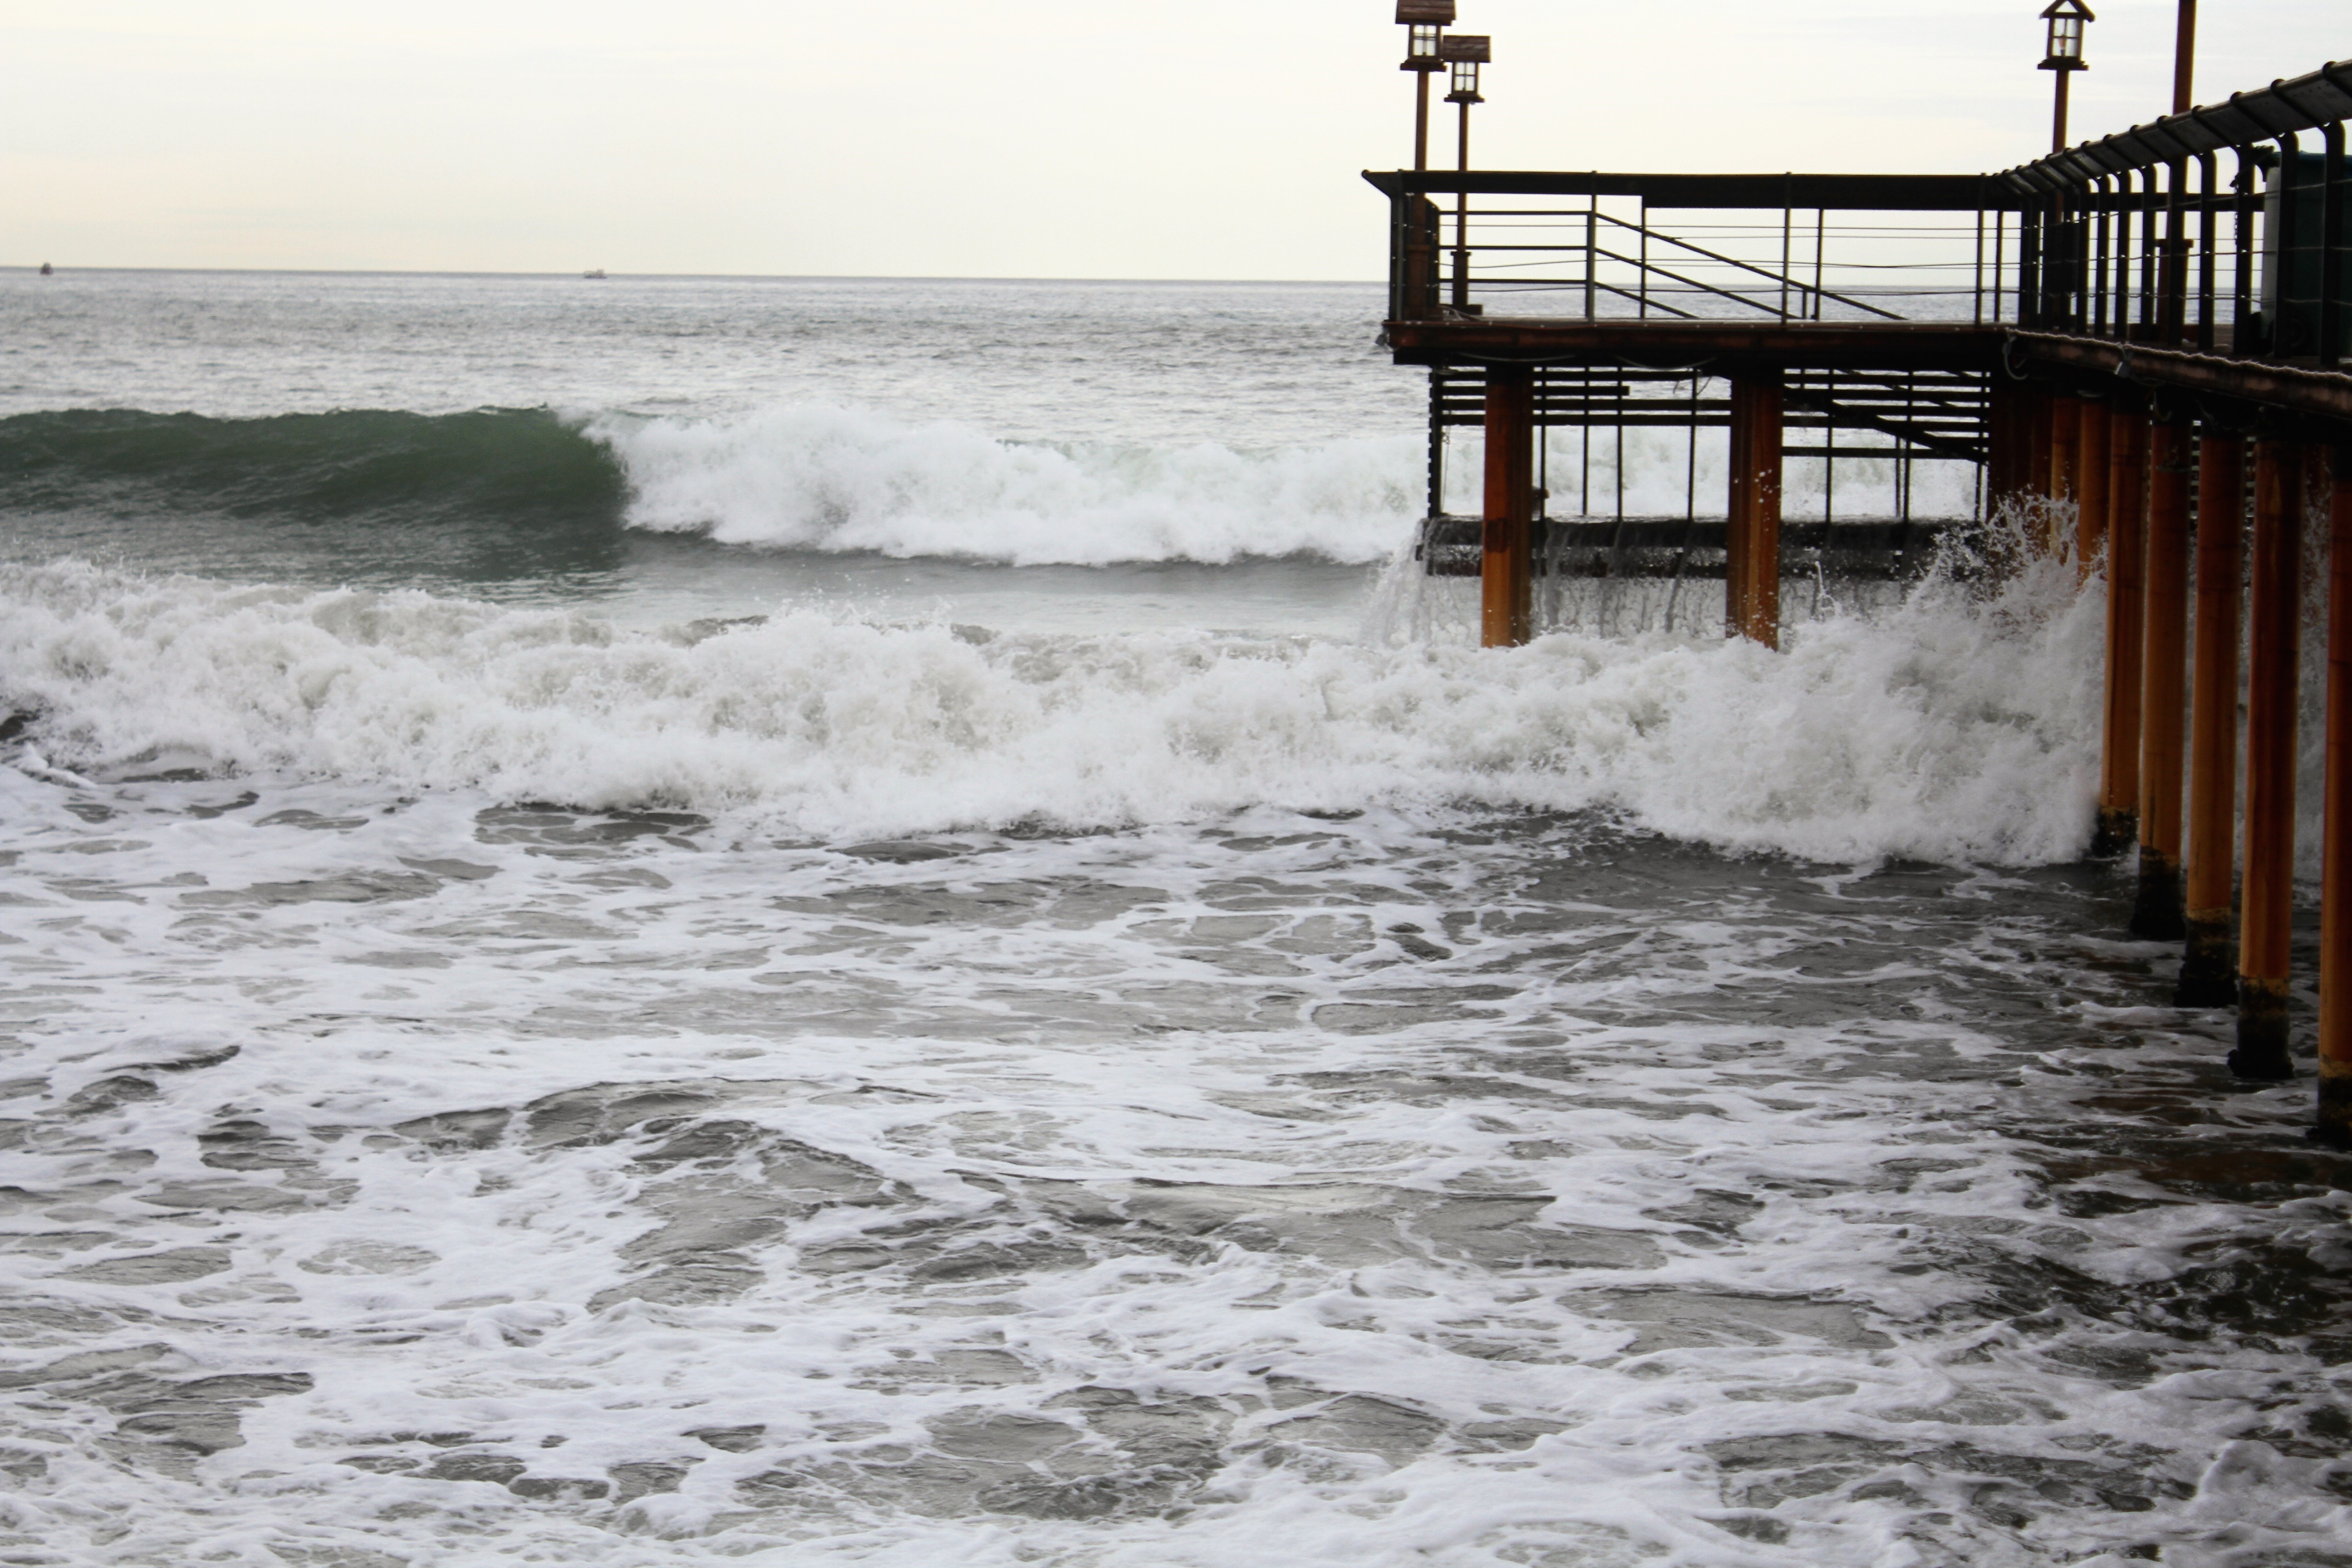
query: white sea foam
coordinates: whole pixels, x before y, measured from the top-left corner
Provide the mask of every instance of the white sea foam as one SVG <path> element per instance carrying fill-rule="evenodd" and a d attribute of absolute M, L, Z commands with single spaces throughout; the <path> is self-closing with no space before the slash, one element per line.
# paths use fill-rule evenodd
<path fill-rule="evenodd" d="M 2220 1020 L 2138 1014 L 2147 976 L 2077 949 L 2071 877 L 1804 878 L 1578 830 L 1454 834 L 1393 812 L 1332 825 L 1263 810 L 1223 830 L 929 841 L 914 860 L 701 832 L 629 835 L 457 790 L 398 801 L 378 787 L 151 781 L 76 791 L 0 771 L 0 883 L 19 1016 L 5 1044 L 5 1258 L 21 1300 L 0 1346 L 0 1552 L 26 1563 L 472 1568 L 516 1563 L 1113 1568 L 1818 1568 L 1822 1563 L 2122 1564 L 2149 1541 L 2192 1568 L 2314 1559 L 2351 1521 L 2313 1447 L 2341 1394 L 2284 1323 L 2322 1322 L 2351 1232 L 2341 1195 L 2215 1200 L 2214 1140 L 2284 1145 L 2308 1100 L 2291 1084 L 2230 1095 L 2191 1130 L 2160 1120 L 2210 1082 Z"/>
<path fill-rule="evenodd" d="M 1010 443 L 954 421 L 912 422 L 875 412 L 805 404 L 729 417 L 686 419 L 595 416 L 583 427 L 616 453 L 631 484 L 630 523 L 652 531 L 702 533 L 723 542 L 770 547 L 963 557 L 1017 564 L 1078 564 L 1172 560 L 1221 563 L 1242 558 L 1307 554 L 1345 562 L 1376 561 L 1394 550 L 1418 511 L 1419 444 L 1410 437 L 1349 440 L 1257 455 L 1208 443 L 1172 448 Z"/>
<path fill-rule="evenodd" d="M 1520 651 L 1155 633 L 1105 637 L 988 634 L 943 625 L 890 626 L 803 608 L 715 636 L 627 632 L 582 611 L 514 610 L 423 595 L 246 588 L 66 564 L 0 572 L 0 696 L 40 710 L 48 763 L 87 772 L 163 756 L 226 770 L 379 782 L 404 790 L 463 787 L 587 805 L 740 809 L 814 836 L 894 833 L 1037 819 L 1076 826 L 1188 820 L 1262 804 L 1326 810 L 1445 803 L 1614 811 L 1679 837 L 1843 860 L 1895 856 L 2028 864 L 2073 858 L 2085 835 L 2096 761 L 2098 596 L 2075 597 L 2065 568 L 2029 573 L 1990 601 L 1932 587 L 1882 615 L 1837 616 L 1795 628 L 1785 654 L 1730 642 L 1550 636 Z"/>

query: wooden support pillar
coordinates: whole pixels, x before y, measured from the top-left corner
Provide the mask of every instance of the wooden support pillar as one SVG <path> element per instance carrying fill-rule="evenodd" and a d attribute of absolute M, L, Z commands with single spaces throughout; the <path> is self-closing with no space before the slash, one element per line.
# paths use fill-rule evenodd
<path fill-rule="evenodd" d="M 1521 646 L 1532 636 L 1532 530 L 1534 511 L 1534 376 L 1528 366 L 1494 365 L 1487 367 L 1485 414 L 1486 454 L 1483 543 L 1481 642 L 1485 647 Z"/>
<path fill-rule="evenodd" d="M 2149 940 L 2176 941 L 2185 936 L 2182 870 L 2182 794 L 2185 752 L 2186 643 L 2189 556 L 2189 460 L 2194 446 L 2189 426 L 2167 422 L 2149 429 L 2137 827 L 2139 845 L 2138 892 L 2130 930 Z"/>
<path fill-rule="evenodd" d="M 2352 1148 L 2352 441 L 2336 447 L 2332 466 L 2326 718 L 2325 846 L 2323 852 L 2316 1139 L 2338 1148 Z"/>
<path fill-rule="evenodd" d="M 1780 545 L 1781 513 L 1783 424 L 1783 384 L 1779 371 L 1734 374 L 1730 389 L 1730 465 L 1727 543 L 1727 636 L 1742 636 L 1777 649 L 1780 631 Z"/>
<path fill-rule="evenodd" d="M 2018 508 L 2041 490 L 2046 479 L 2047 451 L 2037 444 L 2046 442 L 2046 395 L 2038 384 L 2011 381 L 1998 374 L 1991 379 L 1988 394 L 1985 517 L 1987 521 L 2000 515 L 2004 507 Z M 2037 450 L 2043 450 L 2041 467 L 2035 465 Z"/>
<path fill-rule="evenodd" d="M 2108 451 L 2106 495 L 2107 572 L 2106 642 L 2101 798 L 2094 855 L 2116 855 L 2129 847 L 2137 837 L 2142 737 L 2141 712 L 2144 656 L 2146 502 L 2148 420 L 2137 408 L 2116 406 L 2105 411 L 2105 442 Z"/>
<path fill-rule="evenodd" d="M 2027 412 L 2027 488 L 2030 493 L 2045 500 L 2054 498 L 2053 473 L 2053 395 L 2046 386 L 2036 385 Z"/>
<path fill-rule="evenodd" d="M 2109 408 L 2105 402 L 2083 398 L 2076 454 L 2076 552 L 2079 576 L 2086 582 L 2105 546 L 2108 524 L 2109 446 Z"/>
<path fill-rule="evenodd" d="M 2070 395 L 2051 397 L 2048 433 L 2046 492 L 2053 503 L 2061 507 L 2074 504 L 2079 499 L 2080 450 L 2084 401 Z M 2063 543 L 2054 516 L 2046 548 L 2053 556 L 2062 554 Z"/>
<path fill-rule="evenodd" d="M 2246 454 L 2242 437 L 2209 429 L 2199 444 L 2200 468 L 2196 549 L 2195 641 L 2187 851 L 2187 945 L 2174 1003 L 2192 1008 L 2232 1005 L 2237 997 L 2231 905 L 2234 883 L 2239 690 Z"/>
<path fill-rule="evenodd" d="M 2291 1077 L 2287 1011 L 2292 903 L 2300 626 L 2303 449 L 2293 442 L 2265 437 L 2256 443 L 2246 757 L 2246 792 L 2237 1044 L 2228 1064 L 2242 1079 L 2281 1079 Z"/>
<path fill-rule="evenodd" d="M 2076 494 L 2079 477 L 2079 454 L 2083 400 L 2074 395 L 2053 395 L 2049 401 L 2048 436 L 2045 452 L 2047 464 L 2046 491 L 2053 500 L 2072 500 Z"/>

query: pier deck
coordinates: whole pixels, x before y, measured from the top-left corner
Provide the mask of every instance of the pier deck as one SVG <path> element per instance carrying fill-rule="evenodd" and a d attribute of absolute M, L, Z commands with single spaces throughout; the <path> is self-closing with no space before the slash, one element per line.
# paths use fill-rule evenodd
<path fill-rule="evenodd" d="M 1751 360 L 1793 367 L 1897 371 L 1946 369 L 1987 373 L 1999 366 L 2007 334 L 2001 327 L 1965 322 L 1773 322 L 1484 316 L 1454 321 L 1397 321 L 1386 324 L 1387 344 L 1399 364 L 1429 365 L 1497 363 L 1688 365 Z"/>

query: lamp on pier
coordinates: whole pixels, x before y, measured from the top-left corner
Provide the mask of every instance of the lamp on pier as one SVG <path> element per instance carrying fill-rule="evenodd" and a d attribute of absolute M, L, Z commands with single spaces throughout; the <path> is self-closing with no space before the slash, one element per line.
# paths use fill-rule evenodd
<path fill-rule="evenodd" d="M 1444 29 L 1455 20 L 1455 0 L 1399 0 L 1396 9 L 1396 21 L 1408 28 L 1408 54 L 1400 68 L 1416 75 L 1415 171 L 1426 170 L 1427 160 L 1430 77 L 1445 68 L 1440 51 Z"/>
<path fill-rule="evenodd" d="M 1451 69 L 1450 89 L 1445 101 L 1464 106 L 1466 125 L 1466 110 L 1469 105 L 1485 101 L 1479 92 L 1480 66 L 1491 62 L 1491 38 L 1485 36 L 1453 36 L 1440 40 L 1441 58 Z"/>
<path fill-rule="evenodd" d="M 1440 56 L 1451 71 L 1451 89 L 1445 101 L 1459 105 L 1458 170 L 1466 174 L 1470 168 L 1469 132 L 1471 106 L 1485 101 L 1479 91 L 1480 66 L 1491 62 L 1491 38 L 1486 36 L 1454 35 L 1440 39 Z M 1451 293 L 1452 304 L 1458 310 L 1469 310 L 1469 249 L 1467 240 L 1467 182 L 1457 194 L 1454 218 L 1455 240 Z"/>
<path fill-rule="evenodd" d="M 1439 42 L 1443 29 L 1454 23 L 1456 14 L 1455 0 L 1400 0 L 1396 7 L 1396 21 L 1408 28 L 1408 57 L 1400 68 L 1408 71 L 1433 72 L 1442 68 L 1439 58 Z"/>
<path fill-rule="evenodd" d="M 2055 0 L 2040 14 L 2048 24 L 2045 58 L 2037 68 L 2055 72 L 2053 153 L 2063 150 L 2065 145 L 2070 78 L 2074 72 L 2088 68 L 2084 51 L 2085 24 L 2096 19 L 2095 13 L 2081 0 Z"/>

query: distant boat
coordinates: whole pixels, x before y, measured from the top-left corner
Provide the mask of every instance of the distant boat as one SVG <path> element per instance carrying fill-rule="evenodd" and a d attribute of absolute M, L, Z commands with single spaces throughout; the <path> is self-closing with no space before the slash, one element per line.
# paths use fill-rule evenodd
<path fill-rule="evenodd" d="M 604 279 L 607 275 L 604 268 L 593 268 L 584 271 L 582 275 L 584 279 Z"/>
<path fill-rule="evenodd" d="M 46 277 L 54 275 L 54 267 L 49 263 L 45 261 L 38 269 L 39 275 Z"/>

